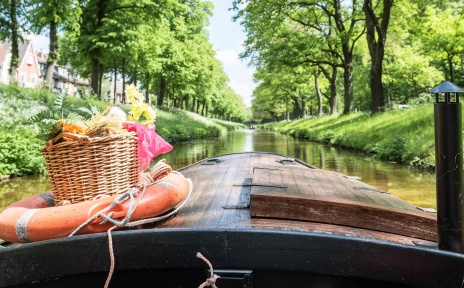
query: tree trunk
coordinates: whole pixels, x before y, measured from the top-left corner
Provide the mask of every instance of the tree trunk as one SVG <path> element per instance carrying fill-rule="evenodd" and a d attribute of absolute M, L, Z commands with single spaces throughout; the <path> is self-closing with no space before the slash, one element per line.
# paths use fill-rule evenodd
<path fill-rule="evenodd" d="M 286 110 L 286 121 L 290 121 L 290 113 L 288 108 Z M 288 107 L 288 105 L 286 106 Z"/>
<path fill-rule="evenodd" d="M 337 91 L 337 86 L 336 82 L 337 78 L 337 67 L 333 66 L 332 69 L 332 76 L 329 78 L 330 82 L 330 97 L 329 101 L 330 107 L 330 114 L 332 115 L 337 113 L 337 100 L 338 96 Z"/>
<path fill-rule="evenodd" d="M 174 107 L 174 94 L 175 89 L 173 88 L 172 87 L 170 92 L 167 88 L 164 99 L 165 97 L 165 102 L 167 107 Z"/>
<path fill-rule="evenodd" d="M 369 77 L 370 82 L 371 94 L 371 113 L 373 114 L 384 111 L 384 91 L 382 81 L 382 63 L 379 63 L 379 61 L 373 59 Z"/>
<path fill-rule="evenodd" d="M 389 87 L 390 86 L 385 87 L 387 88 L 387 96 L 388 106 L 391 110 L 392 108 L 391 95 L 391 91 Z"/>
<path fill-rule="evenodd" d="M 363 9 L 366 19 L 366 37 L 370 55 L 371 57 L 371 68 L 369 77 L 371 92 L 371 113 L 374 114 L 384 110 L 384 91 L 382 81 L 383 63 L 386 39 L 390 16 L 391 9 L 393 5 L 394 0 L 383 0 L 383 8 L 381 12 L 380 24 L 379 21 L 379 17 L 375 16 L 372 0 L 364 0 Z"/>
<path fill-rule="evenodd" d="M 454 56 L 455 55 L 452 55 L 448 53 L 447 57 L 449 69 L 450 77 L 450 82 L 454 83 L 454 75 L 453 64 L 452 60 Z"/>
<path fill-rule="evenodd" d="M 188 108 L 189 100 L 189 96 L 187 93 L 184 97 L 184 105 L 185 103 L 184 107 L 184 111 L 185 109 L 187 112 Z"/>
<path fill-rule="evenodd" d="M 125 62 L 125 58 L 122 58 L 122 67 L 121 71 L 122 83 L 122 103 L 125 104 L 126 102 L 126 95 L 125 91 L 126 83 L 126 73 Z"/>
<path fill-rule="evenodd" d="M 302 106 L 301 104 L 302 110 L 302 117 L 305 118 L 306 118 L 307 114 L 306 103 L 303 99 L 302 101 Z"/>
<path fill-rule="evenodd" d="M 150 73 L 148 72 L 146 72 L 146 81 L 145 98 L 145 102 L 149 104 L 151 104 L 150 98 L 149 95 L 150 76 Z"/>
<path fill-rule="evenodd" d="M 315 77 L 315 85 L 317 101 L 318 105 L 318 109 L 317 114 L 318 116 L 322 115 L 322 94 L 320 90 L 318 76 L 318 74 L 315 74 L 314 79 Z"/>
<path fill-rule="evenodd" d="M 330 111 L 329 112 L 331 115 L 336 113 L 337 111 L 337 96 L 338 98 L 337 91 L 337 87 L 336 83 L 337 77 L 337 67 L 335 66 L 331 66 L 332 70 L 332 71 L 331 75 L 325 68 L 321 66 L 320 68 L 325 77 L 329 80 L 330 84 L 330 88 L 329 107 Z"/>
<path fill-rule="evenodd" d="M 98 84 L 99 82 L 98 91 L 98 98 L 101 100 L 105 100 L 103 99 L 102 90 L 102 84 L 103 74 L 104 68 L 103 70 L 103 65 L 104 64 L 100 63 L 99 70 L 99 80 Z"/>
<path fill-rule="evenodd" d="M 11 28 L 11 42 L 12 56 L 9 69 L 10 79 L 10 83 L 18 83 L 18 75 L 19 61 L 18 32 L 18 25 L 17 16 L 16 12 L 17 6 L 16 7 L 17 1 L 15 0 L 10 0 L 10 9 L 9 14 L 10 12 Z"/>
<path fill-rule="evenodd" d="M 205 116 L 205 110 L 206 104 L 206 100 L 204 100 L 202 104 L 201 115 L 204 116 Z"/>
<path fill-rule="evenodd" d="M 352 12 L 349 28 L 346 28 L 346 21 L 344 21 L 344 17 L 342 1 L 338 0 L 334 0 L 333 3 L 334 11 L 333 15 L 335 22 L 335 26 L 338 32 L 337 33 L 341 42 L 341 45 L 343 57 L 344 81 L 344 105 L 343 114 L 349 114 L 353 107 L 353 49 L 355 43 L 359 37 L 352 39 L 354 33 L 353 29 L 355 26 L 356 21 L 355 10 L 357 8 L 354 0 L 351 14 Z"/>
<path fill-rule="evenodd" d="M 160 91 L 157 100 L 157 106 L 162 106 L 163 104 L 164 99 L 166 91 L 166 80 L 164 76 L 162 75 L 161 74 L 160 83 Z"/>
<path fill-rule="evenodd" d="M 99 89 L 100 85 L 99 81 L 101 72 L 103 71 L 100 71 L 101 66 L 100 65 L 100 61 L 97 56 L 93 56 L 95 57 L 91 60 L 91 89 L 92 87 L 94 93 L 100 98 L 100 93 Z M 105 17 L 106 12 L 107 2 L 106 0 L 99 0 L 97 4 L 97 22 L 96 26 L 95 31 L 99 29 L 99 28 L 103 26 L 103 20 Z M 97 55 L 100 53 L 96 52 L 92 55 Z"/>
<path fill-rule="evenodd" d="M 343 114 L 349 114 L 354 107 L 353 96 L 353 50 L 349 47 L 349 43 L 342 43 L 342 49 L 344 57 L 344 105 Z"/>
<path fill-rule="evenodd" d="M 115 60 L 114 65 L 114 84 L 113 82 L 114 87 L 113 98 L 113 103 L 116 103 L 117 93 L 117 65 Z"/>
<path fill-rule="evenodd" d="M 50 38 L 49 49 L 49 54 L 47 59 L 47 63 L 45 79 L 46 84 L 51 88 L 53 84 L 53 76 L 58 56 L 58 43 L 56 23 L 55 21 L 51 21 L 50 24 L 50 33 L 49 40 Z"/>
<path fill-rule="evenodd" d="M 98 96 L 99 78 L 99 70 L 100 66 L 99 64 L 99 60 L 95 58 L 93 58 L 92 61 L 91 80 L 91 87 L 96 96 L 97 94 Z"/>
<path fill-rule="evenodd" d="M 195 97 L 192 97 L 192 104 L 190 110 L 192 112 L 196 111 L 195 110 L 196 97 L 195 99 Z"/>
<path fill-rule="evenodd" d="M 300 110 L 299 101 L 298 97 L 296 97 L 292 96 L 293 102 L 293 119 L 296 119 L 301 118 L 301 114 Z"/>

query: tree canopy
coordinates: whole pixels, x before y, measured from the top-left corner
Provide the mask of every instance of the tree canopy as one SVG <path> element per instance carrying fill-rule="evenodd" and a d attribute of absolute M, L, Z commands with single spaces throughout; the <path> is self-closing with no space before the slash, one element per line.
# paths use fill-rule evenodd
<path fill-rule="evenodd" d="M 464 5 L 463 1 L 385 0 L 342 1 L 338 0 L 313 1 L 309 0 L 234 0 L 235 21 L 240 22 L 246 30 L 245 52 L 240 56 L 258 69 L 255 78 L 259 86 L 254 92 L 252 110 L 259 121 L 272 121 L 291 118 L 295 119 L 311 115 L 342 113 L 346 114 L 356 111 L 365 111 L 374 114 L 390 108 L 394 105 L 416 101 L 429 89 L 446 79 L 460 86 L 464 84 L 463 72 L 464 22 L 463 13 Z"/>
<path fill-rule="evenodd" d="M 246 34 L 245 51 L 239 56 L 257 69 L 254 78 L 258 85 L 253 94 L 252 110 L 257 121 L 271 121 L 339 113 L 347 114 L 356 111 L 379 113 L 396 105 L 422 101 L 427 90 L 446 79 L 460 86 L 464 86 L 464 2 L 459 0 L 442 1 L 436 0 L 352 0 L 348 1 L 336 0 L 231 0 L 231 8 L 235 14 L 233 19 L 242 25 Z M 134 83 L 144 90 L 147 102 L 153 100 L 159 106 L 166 105 L 196 112 L 201 114 L 239 121 L 246 120 L 248 112 L 241 98 L 229 87 L 229 80 L 210 43 L 207 28 L 213 9 L 213 2 L 200 0 L 65 0 L 28 0 L 24 1 L 0 0 L 0 39 L 18 42 L 28 31 L 45 32 L 50 36 L 49 70 L 58 61 L 71 64 L 82 75 L 89 78 L 93 93 L 102 99 L 102 84 L 107 76 L 122 79 L 123 85 Z M 11 72 L 18 65 L 13 58 Z M 17 54 L 13 44 L 13 57 Z"/>
<path fill-rule="evenodd" d="M 0 2 L 3 11 L 0 15 L 0 36 L 2 40 L 10 40 L 17 43 L 16 39 L 25 35 L 27 31 L 47 34 L 50 38 L 50 49 L 46 79 L 47 83 L 51 83 L 54 66 L 58 63 L 64 65 L 69 64 L 82 76 L 90 79 L 91 90 L 99 99 L 106 99 L 102 86 L 106 78 L 121 79 L 124 87 L 128 84 L 135 84 L 145 92 L 147 102 L 153 97 L 155 105 L 176 107 L 215 117 L 244 122 L 248 117 L 246 108 L 241 97 L 230 88 L 229 80 L 210 43 L 206 28 L 212 15 L 213 5 L 211 1 L 197 0 L 136 0 L 68 0 L 64 1 L 48 0 L 32 0 L 20 1 L 6 0 Z M 125 96 L 123 91 L 122 99 L 124 103 Z"/>

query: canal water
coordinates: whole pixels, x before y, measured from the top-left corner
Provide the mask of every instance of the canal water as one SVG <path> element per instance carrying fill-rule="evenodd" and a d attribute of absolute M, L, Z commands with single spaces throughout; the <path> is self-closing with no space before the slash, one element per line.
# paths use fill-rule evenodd
<path fill-rule="evenodd" d="M 339 172 L 349 176 L 358 176 L 361 181 L 377 188 L 388 192 L 417 206 L 429 208 L 436 208 L 435 181 L 435 175 L 433 171 L 426 171 L 379 160 L 353 151 L 317 144 L 285 135 L 266 130 L 250 130 L 246 129 L 230 132 L 213 139 L 201 140 L 173 144 L 173 150 L 154 159 L 153 164 L 163 159 L 175 170 L 203 159 L 228 153 L 250 151 L 272 152 L 299 159 L 323 169 Z M 0 210 L 12 203 L 29 196 L 46 191 L 50 188 L 45 175 L 38 176 L 20 177 L 0 182 Z"/>

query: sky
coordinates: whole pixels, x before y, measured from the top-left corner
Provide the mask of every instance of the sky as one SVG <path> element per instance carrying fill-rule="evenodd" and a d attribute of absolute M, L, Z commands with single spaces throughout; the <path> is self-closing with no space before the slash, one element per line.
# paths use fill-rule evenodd
<path fill-rule="evenodd" d="M 257 85 L 253 81 L 253 77 L 254 69 L 247 67 L 246 60 L 240 60 L 238 54 L 244 50 L 242 45 L 245 39 L 245 34 L 239 23 L 231 21 L 235 12 L 227 10 L 232 6 L 232 0 L 211 0 L 214 4 L 214 14 L 210 19 L 210 24 L 208 28 L 210 41 L 216 52 L 216 57 L 222 62 L 225 73 L 228 75 L 230 81 L 229 85 L 237 94 L 241 96 L 246 107 L 251 107 L 251 100 L 253 91 Z M 48 38 L 40 35 L 33 39 L 33 46 L 36 51 L 42 50 L 48 53 Z"/>
<path fill-rule="evenodd" d="M 232 6 L 232 0 L 211 0 L 214 4 L 214 14 L 210 21 L 209 29 L 210 42 L 217 53 L 217 57 L 223 64 L 224 69 L 230 80 L 230 87 L 243 98 L 244 102 L 247 107 L 251 107 L 251 99 L 253 91 L 257 85 L 253 81 L 253 77 L 254 69 L 247 67 L 246 60 L 239 60 L 239 53 L 244 51 L 243 44 L 246 36 L 242 28 L 238 22 L 233 22 L 232 18 L 235 12 L 227 10 Z"/>

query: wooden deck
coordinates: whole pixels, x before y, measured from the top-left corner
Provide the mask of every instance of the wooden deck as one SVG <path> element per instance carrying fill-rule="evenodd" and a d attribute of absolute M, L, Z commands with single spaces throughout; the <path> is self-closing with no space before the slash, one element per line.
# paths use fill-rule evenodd
<path fill-rule="evenodd" d="M 415 206 L 391 195 L 359 181 L 356 177 L 352 177 L 338 173 L 325 171 L 301 161 L 270 153 L 249 152 L 223 155 L 196 163 L 178 170 L 182 174 L 193 181 L 193 191 L 188 203 L 182 208 L 177 216 L 158 227 L 185 228 L 220 228 L 231 229 L 236 228 L 302 231 L 377 239 L 407 244 L 419 244 L 436 246 L 437 234 L 436 214 L 422 211 Z"/>

